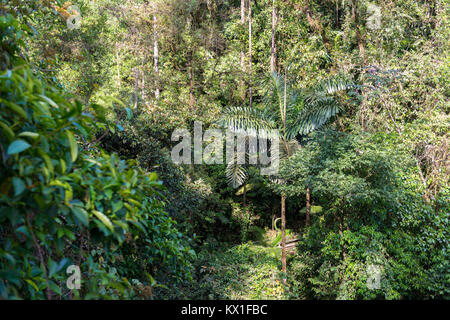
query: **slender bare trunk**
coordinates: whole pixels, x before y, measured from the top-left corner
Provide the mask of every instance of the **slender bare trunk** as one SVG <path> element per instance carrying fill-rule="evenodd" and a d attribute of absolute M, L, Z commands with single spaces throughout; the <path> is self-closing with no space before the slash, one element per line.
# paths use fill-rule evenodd
<path fill-rule="evenodd" d="M 193 60 L 193 52 L 191 48 L 187 53 L 187 69 L 189 81 L 189 93 L 190 97 L 189 102 L 190 109 L 192 110 L 195 103 L 194 90 L 194 81 Z M 192 23 L 192 19 L 190 15 L 189 14 L 186 21 L 187 27 L 187 32 L 191 32 Z"/>
<path fill-rule="evenodd" d="M 286 226 L 285 205 L 285 201 L 286 199 L 284 195 L 281 198 L 281 218 L 282 224 L 281 228 L 282 234 L 282 271 L 285 276 L 286 274 L 286 269 L 287 271 L 286 264 Z M 283 283 L 286 284 L 286 278 L 287 277 L 283 276 Z"/>
<path fill-rule="evenodd" d="M 367 89 L 363 88 L 362 91 L 362 100 L 359 114 L 360 118 L 361 127 L 362 131 L 366 132 L 367 130 L 367 123 L 366 119 L 367 107 Z"/>
<path fill-rule="evenodd" d="M 143 103 L 146 104 L 146 100 L 145 85 L 145 70 L 144 63 L 142 63 L 141 68 L 141 91 Z"/>
<path fill-rule="evenodd" d="M 272 73 L 275 72 L 276 66 L 276 60 L 275 53 L 276 55 L 275 38 L 275 31 L 276 17 L 275 4 L 275 0 L 273 0 L 272 17 L 272 38 L 271 57 L 271 71 Z"/>
<path fill-rule="evenodd" d="M 287 157 L 291 157 L 290 149 L 286 136 L 286 120 L 287 100 L 287 73 L 285 69 L 284 78 L 284 89 L 283 102 L 283 106 L 280 105 L 281 115 L 282 120 L 283 124 L 283 134 L 282 141 L 285 146 Z"/>
<path fill-rule="evenodd" d="M 117 85 L 120 92 L 121 89 L 121 78 L 120 69 L 120 65 L 119 48 L 117 43 L 116 46 L 116 55 L 117 73 Z"/>
<path fill-rule="evenodd" d="M 271 204 L 272 212 L 272 229 L 270 230 L 274 231 L 276 228 L 275 226 L 276 216 L 275 212 L 276 208 L 273 204 Z"/>
<path fill-rule="evenodd" d="M 247 206 L 247 194 L 246 185 L 244 182 L 243 189 L 243 205 L 245 209 Z"/>
<path fill-rule="evenodd" d="M 424 175 L 419 161 L 416 158 L 416 165 L 418 170 L 419 176 L 422 182 L 424 187 L 424 191 L 423 198 L 428 204 L 430 200 L 430 197 L 428 193 L 428 185 Z"/>
<path fill-rule="evenodd" d="M 154 37 L 154 62 L 155 82 L 155 99 L 159 99 L 160 92 L 159 85 L 159 49 L 158 44 L 157 23 L 157 19 L 156 15 L 153 15 L 153 19 L 154 25 L 153 23 Z"/>
<path fill-rule="evenodd" d="M 245 50 L 241 49 L 240 56 L 240 61 L 242 74 L 246 73 L 245 72 L 245 56 L 244 51 Z M 241 0 L 241 19 L 240 21 L 243 26 L 245 23 L 245 0 Z M 241 79 L 241 97 L 243 101 L 245 100 L 245 96 L 244 81 L 245 80 Z"/>
<path fill-rule="evenodd" d="M 252 108 L 252 98 L 253 100 L 252 91 L 252 17 L 251 0 L 249 0 L 248 3 L 249 9 L 248 7 L 249 13 L 248 12 L 249 22 L 249 107 Z"/>
<path fill-rule="evenodd" d="M 134 107 L 136 110 L 138 103 L 138 96 L 139 78 L 139 67 L 135 67 L 135 82 L 134 99 Z"/>
<path fill-rule="evenodd" d="M 309 226 L 310 224 L 310 210 L 311 206 L 310 199 L 310 189 L 308 186 L 306 189 L 306 226 Z"/>
<path fill-rule="evenodd" d="M 195 103 L 194 92 L 194 79 L 192 63 L 192 52 L 189 52 L 188 55 L 188 67 L 189 87 L 190 97 L 189 104 L 191 109 L 192 109 Z"/>
<path fill-rule="evenodd" d="M 335 0 L 335 20 L 336 28 L 339 28 L 339 0 Z"/>
<path fill-rule="evenodd" d="M 49 285 L 49 281 L 46 264 L 45 265 L 44 255 L 42 252 L 42 250 L 37 238 L 34 233 L 33 230 L 30 220 L 30 216 L 28 213 L 26 216 L 26 220 L 28 228 L 28 230 L 30 233 L 32 237 L 33 242 L 43 269 L 44 277 L 46 284 L 47 287 L 46 292 L 47 298 L 48 300 L 52 300 L 52 295 L 53 291 L 51 290 Z M 33 213 L 34 217 L 35 213 Z"/>
<path fill-rule="evenodd" d="M 282 119 L 283 121 L 283 130 L 284 130 L 283 134 L 286 135 L 286 119 L 287 101 L 287 73 L 285 69 L 284 78 L 284 95 L 283 102 L 284 100 L 283 109 Z M 287 150 L 288 154 L 289 157 L 289 150 Z"/>

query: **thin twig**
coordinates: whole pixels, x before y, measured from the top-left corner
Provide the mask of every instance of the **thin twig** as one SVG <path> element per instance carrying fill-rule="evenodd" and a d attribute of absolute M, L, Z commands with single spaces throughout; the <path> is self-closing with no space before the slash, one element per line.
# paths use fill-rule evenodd
<path fill-rule="evenodd" d="M 46 269 L 44 258 L 42 253 L 41 248 L 33 231 L 33 229 L 31 225 L 30 220 L 29 214 L 27 214 L 26 217 L 27 225 L 33 240 L 36 249 L 38 253 L 39 258 L 44 270 L 44 274 L 46 282 L 47 288 L 46 292 L 48 300 L 51 300 L 51 290 L 49 286 L 49 282 L 47 272 L 47 267 Z"/>

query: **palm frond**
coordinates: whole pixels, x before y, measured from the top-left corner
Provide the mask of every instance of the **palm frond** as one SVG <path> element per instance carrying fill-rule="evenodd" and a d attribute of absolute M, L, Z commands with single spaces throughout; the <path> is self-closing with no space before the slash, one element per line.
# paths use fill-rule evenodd
<path fill-rule="evenodd" d="M 313 104 L 317 101 L 332 96 L 337 93 L 347 91 L 356 87 L 355 84 L 348 80 L 338 77 L 332 77 L 334 78 L 329 78 L 318 82 L 315 86 L 308 90 L 307 95 L 305 99 L 306 104 Z"/>
<path fill-rule="evenodd" d="M 265 105 L 265 110 L 270 110 L 274 115 L 278 115 L 276 120 L 282 121 L 284 111 L 284 75 L 273 72 L 264 80 L 261 85 L 264 90 L 263 95 L 263 101 Z M 292 89 L 292 84 L 288 81 L 286 84 L 286 106 L 288 110 L 298 105 L 299 100 L 299 96 L 297 90 Z"/>
<path fill-rule="evenodd" d="M 314 108 L 309 108 L 301 112 L 294 123 L 288 128 L 287 133 L 287 138 L 291 139 L 295 138 L 298 134 L 305 135 L 319 128 L 325 124 L 331 118 L 338 114 L 340 110 L 340 105 L 334 101 L 323 101 L 320 103 L 315 104 Z"/>
<path fill-rule="evenodd" d="M 227 165 L 226 172 L 226 176 L 228 184 L 235 189 L 239 187 L 244 183 L 247 178 L 247 172 L 244 166 L 240 164 L 237 164 L 236 161 L 232 161 Z"/>
<path fill-rule="evenodd" d="M 276 72 L 273 72 L 267 77 L 262 80 L 261 86 L 263 89 L 263 100 L 266 106 L 270 106 L 273 105 L 277 107 L 283 103 L 284 85 L 284 81 L 282 76 Z"/>
<path fill-rule="evenodd" d="M 288 139 L 294 139 L 298 134 L 305 135 L 321 127 L 340 112 L 342 107 L 341 105 L 334 95 L 338 93 L 345 92 L 355 88 L 354 84 L 344 79 L 336 78 L 330 78 L 322 81 L 308 91 L 304 100 L 304 105 L 302 111 L 298 114 L 297 119 L 288 127 L 287 134 Z"/>
<path fill-rule="evenodd" d="M 261 131 L 266 131 L 270 130 L 274 128 L 274 123 L 270 116 L 262 111 L 256 108 L 252 108 L 240 106 L 233 106 L 235 107 L 230 107 L 224 110 L 224 112 L 219 122 L 225 127 L 235 132 L 242 130 L 252 130 L 256 132 Z"/>

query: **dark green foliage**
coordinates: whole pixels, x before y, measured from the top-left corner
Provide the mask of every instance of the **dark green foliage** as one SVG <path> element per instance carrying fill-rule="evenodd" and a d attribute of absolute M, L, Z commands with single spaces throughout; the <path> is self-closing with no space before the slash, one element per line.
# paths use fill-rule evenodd
<path fill-rule="evenodd" d="M 278 186 L 278 190 L 290 196 L 304 195 L 306 186 L 310 186 L 313 204 L 323 207 L 323 212 L 312 214 L 312 226 L 305 230 L 298 248 L 298 254 L 292 265 L 293 279 L 301 295 L 309 298 L 320 297 L 329 299 L 418 298 L 441 298 L 447 296 L 450 290 L 446 269 L 449 263 L 448 222 L 448 207 L 433 207 L 424 203 L 421 197 L 414 191 L 416 187 L 408 177 L 415 171 L 412 159 L 390 147 L 385 135 L 353 134 L 327 130 L 314 135 L 310 142 L 282 165 L 280 173 L 287 185 Z M 381 287 L 377 290 L 370 290 L 366 284 L 368 276 L 367 270 L 372 264 L 381 267 Z M 445 200 L 447 191 L 443 190 L 440 196 Z"/>
<path fill-rule="evenodd" d="M 179 167 L 172 163 L 169 150 L 170 142 L 165 141 L 163 132 L 153 131 L 149 125 L 139 118 L 137 122 L 133 120 L 135 126 L 139 128 L 137 133 L 131 123 L 125 124 L 124 131 L 111 134 L 104 139 L 103 146 L 106 150 L 117 151 L 122 157 L 135 158 L 143 168 L 156 171 L 163 182 L 166 189 L 162 192 L 166 199 L 165 208 L 172 218 L 177 221 L 181 230 L 201 241 L 211 237 L 216 239 L 227 240 L 232 240 L 234 231 L 236 227 L 231 218 L 231 207 L 229 201 L 221 198 L 218 193 L 219 188 L 215 189 L 213 185 L 214 179 L 204 179 L 200 168 Z"/>
<path fill-rule="evenodd" d="M 73 295 L 84 298 L 115 298 L 136 296 L 136 290 L 131 283 L 133 278 L 152 287 L 155 283 L 151 279 L 161 274 L 179 279 L 189 277 L 187 259 L 192 252 L 182 245 L 182 235 L 174 228 L 175 222 L 164 212 L 161 192 L 162 186 L 156 173 L 149 173 L 136 166 L 136 162 L 120 160 L 115 154 L 110 155 L 91 147 L 92 135 L 96 128 L 105 128 L 104 111 L 98 105 L 84 106 L 78 101 L 73 101 L 57 89 L 42 82 L 33 75 L 27 64 L 16 64 L 13 68 L 2 72 L 0 79 L 0 121 L 1 125 L 0 202 L 0 296 L 5 299 L 22 298 L 66 298 Z M 65 285 L 66 267 L 72 264 L 78 265 L 82 272 L 82 288 L 70 294 Z M 140 273 L 132 272 L 140 264 Z M 76 139 L 85 142 L 79 144 Z"/>

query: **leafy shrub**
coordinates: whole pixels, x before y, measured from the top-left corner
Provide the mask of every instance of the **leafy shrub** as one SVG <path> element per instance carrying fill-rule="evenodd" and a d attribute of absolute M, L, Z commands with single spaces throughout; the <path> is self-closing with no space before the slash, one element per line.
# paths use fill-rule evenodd
<path fill-rule="evenodd" d="M 63 93 L 39 80 L 24 61 L 16 60 L 15 65 L 0 75 L 0 208 L 0 297 L 7 299 L 19 298 L 50 299 L 58 297 L 113 298 L 134 296 L 140 292 L 127 277 L 136 277 L 136 282 L 150 287 L 155 285 L 154 277 L 161 273 L 180 279 L 189 278 L 187 257 L 193 252 L 183 245 L 182 236 L 174 227 L 175 223 L 163 209 L 162 185 L 156 173 L 148 173 L 137 167 L 134 161 L 126 162 L 95 148 L 95 144 L 91 142 L 96 128 L 105 128 L 104 111 L 99 105 L 84 106 L 79 102 L 65 97 Z M 82 272 L 82 288 L 73 292 L 66 289 L 66 267 L 73 264 L 79 266 Z M 2 19 L 2 35 L 10 26 Z M 9 15 L 8 20 L 13 27 L 20 27 Z M 77 139 L 83 142 L 83 148 L 77 143 Z"/>
<path fill-rule="evenodd" d="M 391 148 L 382 135 L 354 134 L 326 130 L 314 135 L 310 142 L 282 165 L 280 172 L 287 183 L 279 187 L 291 196 L 304 194 L 306 186 L 310 186 L 312 203 L 324 207 L 322 211 L 312 214 L 312 225 L 302 234 L 297 256 L 291 266 L 292 280 L 296 289 L 295 296 L 311 298 L 340 299 L 375 299 L 424 298 L 449 297 L 448 272 L 444 271 L 449 262 L 448 249 L 448 205 L 443 204 L 443 199 L 449 199 L 444 189 L 440 195 L 441 203 L 433 206 L 422 199 L 419 180 L 414 178 L 415 165 L 408 155 Z M 370 266 L 376 266 L 380 273 L 380 287 L 369 289 Z"/>

